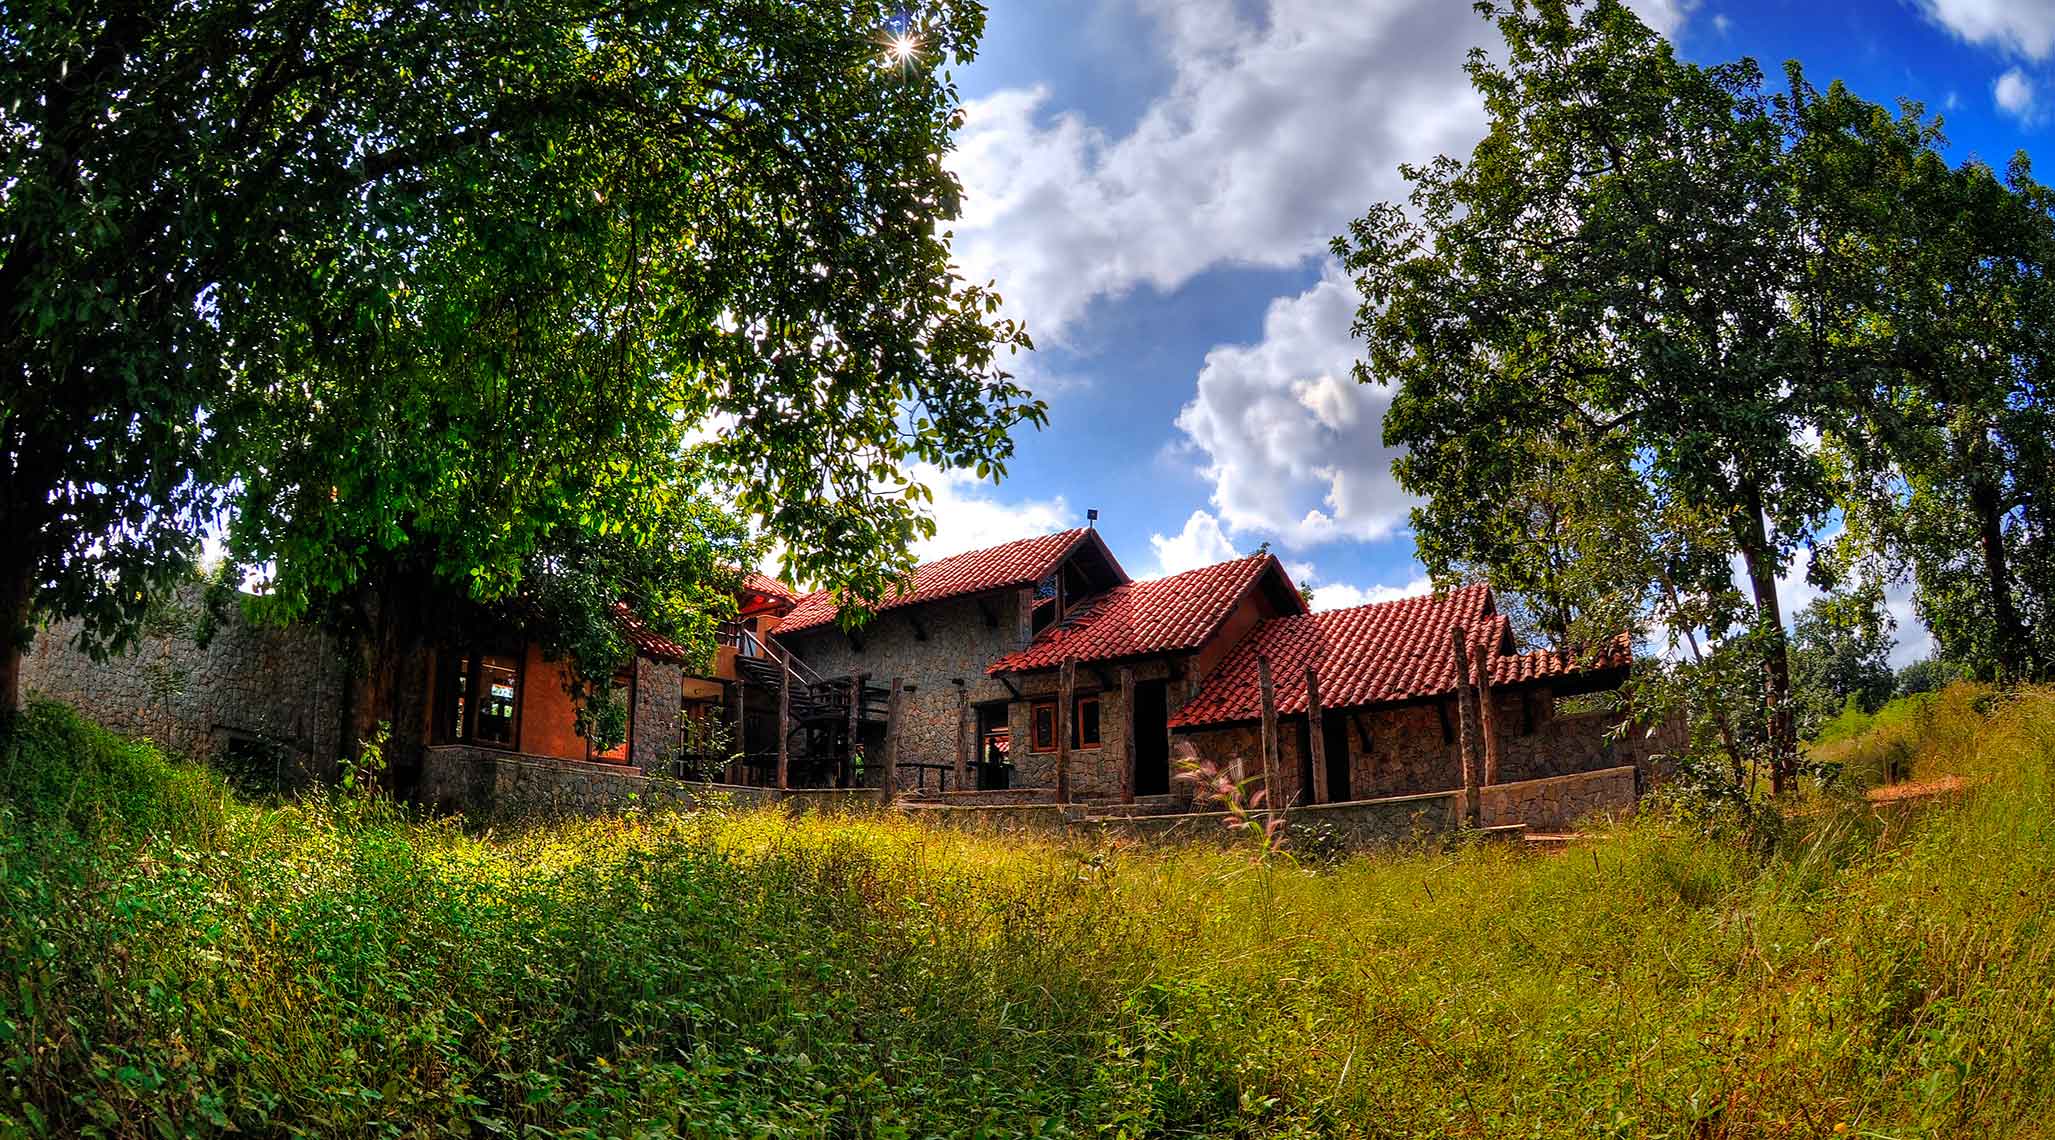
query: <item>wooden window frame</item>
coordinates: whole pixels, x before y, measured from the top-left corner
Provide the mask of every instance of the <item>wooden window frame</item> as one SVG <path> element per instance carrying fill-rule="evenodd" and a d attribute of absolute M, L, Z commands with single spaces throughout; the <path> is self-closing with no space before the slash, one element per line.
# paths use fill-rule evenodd
<path fill-rule="evenodd" d="M 1036 754 L 1052 753 L 1057 751 L 1056 720 L 1057 700 L 1053 697 L 1036 699 L 1030 702 L 1028 717 L 1028 735 L 1030 752 Z M 1046 746 L 1041 730 L 1040 716 L 1045 710 L 1048 716 L 1048 733 Z"/>
<path fill-rule="evenodd" d="M 1103 746 L 1103 706 L 1100 692 L 1075 694 L 1072 720 L 1072 748 L 1077 749 L 1097 749 Z M 1084 738 L 1083 728 L 1084 724 L 1083 710 L 1088 703 L 1094 707 L 1093 728 L 1093 738 L 1087 742 Z"/>
<path fill-rule="evenodd" d="M 524 642 L 516 647 L 473 647 L 463 651 L 438 656 L 435 700 L 441 706 L 446 695 L 451 698 L 461 695 L 464 702 L 464 717 L 444 738 L 435 740 L 437 744 L 483 748 L 506 752 L 520 752 L 526 691 L 526 669 L 528 648 Z M 489 655 L 511 657 L 514 661 L 515 688 L 510 743 L 503 743 L 479 739 L 476 732 L 476 721 L 481 704 L 482 658 Z M 445 689 L 444 678 L 451 677 L 455 670 L 462 670 L 467 678 L 464 693 L 454 694 L 453 685 Z M 444 719 L 445 709 L 438 707 L 433 715 L 438 734 Z"/>

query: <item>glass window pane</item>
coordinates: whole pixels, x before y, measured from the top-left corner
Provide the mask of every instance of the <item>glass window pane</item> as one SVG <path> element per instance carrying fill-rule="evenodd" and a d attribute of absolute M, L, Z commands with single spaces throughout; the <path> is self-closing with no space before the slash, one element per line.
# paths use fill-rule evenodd
<path fill-rule="evenodd" d="M 515 744 L 515 722 L 518 706 L 518 660 L 510 656 L 482 655 L 479 661 L 478 707 L 474 736 L 477 741 L 509 747 Z"/>

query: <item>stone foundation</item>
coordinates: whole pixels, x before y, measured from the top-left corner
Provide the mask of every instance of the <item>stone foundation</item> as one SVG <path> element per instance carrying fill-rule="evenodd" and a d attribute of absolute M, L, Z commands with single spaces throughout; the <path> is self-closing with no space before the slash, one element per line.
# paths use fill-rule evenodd
<path fill-rule="evenodd" d="M 446 745 L 427 748 L 419 788 L 419 801 L 433 810 L 485 817 L 583 815 L 603 814 L 637 804 L 681 804 L 689 807 L 723 805 L 750 807 L 777 801 L 776 790 L 734 785 L 689 783 L 647 776 L 632 766 L 537 757 L 465 745 Z"/>
<path fill-rule="evenodd" d="M 1520 823 L 1535 831 L 1564 831 L 1585 819 L 1596 815 L 1632 813 L 1637 801 L 1637 769 L 1630 764 L 1603 770 L 1485 787 L 1480 790 L 1480 818 L 1485 827 Z"/>

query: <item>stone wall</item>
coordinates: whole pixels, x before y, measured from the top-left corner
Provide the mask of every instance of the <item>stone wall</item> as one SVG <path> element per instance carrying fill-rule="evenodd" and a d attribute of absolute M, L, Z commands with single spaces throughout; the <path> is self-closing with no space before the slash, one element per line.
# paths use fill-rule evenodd
<path fill-rule="evenodd" d="M 1443 792 L 1294 808 L 1288 816 L 1292 826 L 1330 829 L 1336 841 L 1351 847 L 1373 847 L 1420 841 L 1457 830 L 1461 819 L 1461 792 Z M 1224 826 L 1229 818 L 1226 812 L 1201 813 L 1098 819 L 1079 825 L 1099 835 L 1157 839 L 1184 838 L 1247 842 L 1249 836 Z"/>
<path fill-rule="evenodd" d="M 1637 769 L 1629 764 L 1603 770 L 1490 786 L 1480 789 L 1479 812 L 1482 827 L 1522 824 L 1536 831 L 1563 831 L 1589 817 L 1601 814 L 1626 814 L 1633 810 L 1637 801 Z"/>
<path fill-rule="evenodd" d="M 1642 769 L 1643 780 L 1660 777 L 1651 758 L 1682 747 L 1682 720 L 1662 725 L 1652 734 L 1636 727 L 1615 740 L 1608 735 L 1617 718 L 1604 712 L 1569 712 L 1545 685 L 1521 689 L 1499 688 L 1493 693 L 1500 755 L 1498 782 L 1508 783 L 1609 769 L 1625 763 Z M 1423 793 L 1461 787 L 1460 723 L 1452 697 L 1419 704 L 1345 712 L 1350 798 L 1362 799 Z M 1245 724 L 1179 734 L 1190 742 L 1197 757 L 1228 768 L 1240 761 L 1244 777 L 1261 777 L 1260 725 Z M 1293 803 L 1311 803 L 1302 779 L 1308 720 L 1300 716 L 1279 718 L 1281 786 Z M 1478 763 L 1482 778 L 1483 736 L 1480 724 Z"/>
<path fill-rule="evenodd" d="M 630 711 L 632 721 L 630 765 L 645 771 L 668 771 L 671 760 L 678 747 L 683 673 L 681 666 L 637 655 L 635 662 L 634 704 Z"/>
<path fill-rule="evenodd" d="M 1080 664 L 1075 671 L 1075 695 L 1098 695 L 1101 741 L 1097 747 L 1072 748 L 1068 762 L 1073 799 L 1118 797 L 1128 721 L 1119 683 L 1119 665 L 1108 665 L 1102 671 Z M 1014 783 L 1019 788 L 1053 789 L 1056 785 L 1056 752 L 1035 753 L 1031 747 L 1031 709 L 1036 700 L 1056 697 L 1060 680 L 1055 669 L 1012 677 L 1023 696 L 1009 704 L 1008 715 L 1013 744 L 1010 758 L 1015 766 Z M 1164 658 L 1136 661 L 1132 666 L 1137 684 L 1168 679 L 1172 668 Z M 1189 688 L 1180 681 L 1171 681 L 1167 688 L 1167 705 L 1172 716 L 1189 696 Z M 1185 659 L 1182 674 L 1189 675 L 1189 659 Z M 1173 779 L 1173 791 L 1180 785 Z"/>
<path fill-rule="evenodd" d="M 327 778 L 334 773 L 342 731 L 345 663 L 332 639 L 309 626 L 276 627 L 253 624 L 232 604 L 204 649 L 193 640 L 204 612 L 198 583 L 186 585 L 156 607 L 131 652 L 97 663 L 74 646 L 78 623 L 63 622 L 41 632 L 24 660 L 23 686 L 29 693 L 59 700 L 123 735 L 149 738 L 167 751 L 209 761 L 236 750 L 235 763 L 249 763 L 269 751 L 278 760 L 279 775 L 289 782 Z"/>
<path fill-rule="evenodd" d="M 903 698 L 898 761 L 953 764 L 956 756 L 959 699 L 956 681 L 964 681 L 970 704 L 1011 700 L 1011 692 L 1000 682 L 984 675 L 991 662 L 1026 645 L 1028 628 L 1023 616 L 1023 590 L 944 600 L 879 613 L 853 638 L 831 625 L 777 638 L 821 678 L 836 679 L 863 672 L 874 685 L 887 686 L 895 676 L 914 690 Z M 902 790 L 914 788 L 914 772 L 904 771 L 898 781 Z"/>
<path fill-rule="evenodd" d="M 756 806 L 777 801 L 775 789 L 682 782 L 648 777 L 632 766 L 537 757 L 466 745 L 443 745 L 426 749 L 419 792 L 420 801 L 433 810 L 485 817 L 583 815 L 615 811 L 635 803 Z"/>

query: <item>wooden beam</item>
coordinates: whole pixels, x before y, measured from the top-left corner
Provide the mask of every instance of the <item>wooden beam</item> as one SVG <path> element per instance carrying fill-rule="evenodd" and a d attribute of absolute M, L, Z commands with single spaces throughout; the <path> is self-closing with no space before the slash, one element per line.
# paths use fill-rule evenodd
<path fill-rule="evenodd" d="M 1069 762 L 1070 758 L 1070 726 L 1075 689 L 1075 661 L 1065 658 L 1059 669 L 1059 687 L 1056 712 L 1056 794 L 1058 803 L 1067 805 L 1070 801 Z"/>
<path fill-rule="evenodd" d="M 844 753 L 840 762 L 839 786 L 847 788 L 853 776 L 854 762 L 861 738 L 860 727 L 860 714 L 863 700 L 864 674 L 856 673 L 849 677 L 849 706 L 847 718 L 847 735 Z"/>
<path fill-rule="evenodd" d="M 789 742 L 791 709 L 790 694 L 793 677 L 789 653 L 781 652 L 779 658 L 781 669 L 781 680 L 778 709 L 776 786 L 781 791 L 789 789 Z"/>
<path fill-rule="evenodd" d="M 1136 798 L 1136 749 L 1134 708 L 1135 698 L 1134 672 L 1131 665 L 1123 665 L 1119 671 L 1119 684 L 1122 707 L 1122 714 L 1121 801 L 1128 804 L 1134 803 Z"/>
<path fill-rule="evenodd" d="M 1474 665 L 1476 680 L 1475 690 L 1478 702 L 1480 725 L 1483 738 L 1483 759 L 1482 786 L 1489 787 L 1499 782 L 1500 776 L 1501 746 L 1495 696 L 1490 682 L 1489 669 L 1490 652 L 1480 654 Z"/>
<path fill-rule="evenodd" d="M 1259 690 L 1261 705 L 1261 744 L 1263 771 L 1263 785 L 1269 810 L 1274 812 L 1279 809 L 1281 799 L 1278 776 L 1279 758 L 1278 728 L 1273 680 L 1267 656 L 1258 655 Z"/>
<path fill-rule="evenodd" d="M 1308 746 L 1311 754 L 1313 787 L 1308 801 L 1316 805 L 1326 802 L 1329 783 L 1328 765 L 1330 760 L 1326 755 L 1322 705 L 1320 697 L 1317 670 L 1309 664 L 1304 673 L 1308 699 Z"/>
<path fill-rule="evenodd" d="M 1002 673 L 993 675 L 1009 692 L 1015 700 L 1021 699 L 1023 694 L 1017 685 L 1007 674 Z"/>
<path fill-rule="evenodd" d="M 957 791 L 967 790 L 968 768 L 972 737 L 968 696 L 968 686 L 961 678 L 955 681 L 958 694 L 957 738 L 954 771 Z"/>
<path fill-rule="evenodd" d="M 742 782 L 746 782 L 750 773 L 750 767 L 748 763 L 746 704 L 747 683 L 739 679 L 734 683 L 735 703 L 735 750 L 743 758 Z"/>
<path fill-rule="evenodd" d="M 902 715 L 902 681 L 896 676 L 892 679 L 888 701 L 881 784 L 881 799 L 886 805 L 892 803 L 896 793 L 896 777 L 897 755 Z"/>
<path fill-rule="evenodd" d="M 1480 807 L 1474 725 L 1469 697 L 1471 677 L 1466 628 L 1459 624 L 1451 628 L 1451 640 L 1456 670 L 1456 700 L 1459 725 L 1459 756 L 1465 825 L 1473 828 L 1479 825 Z"/>

